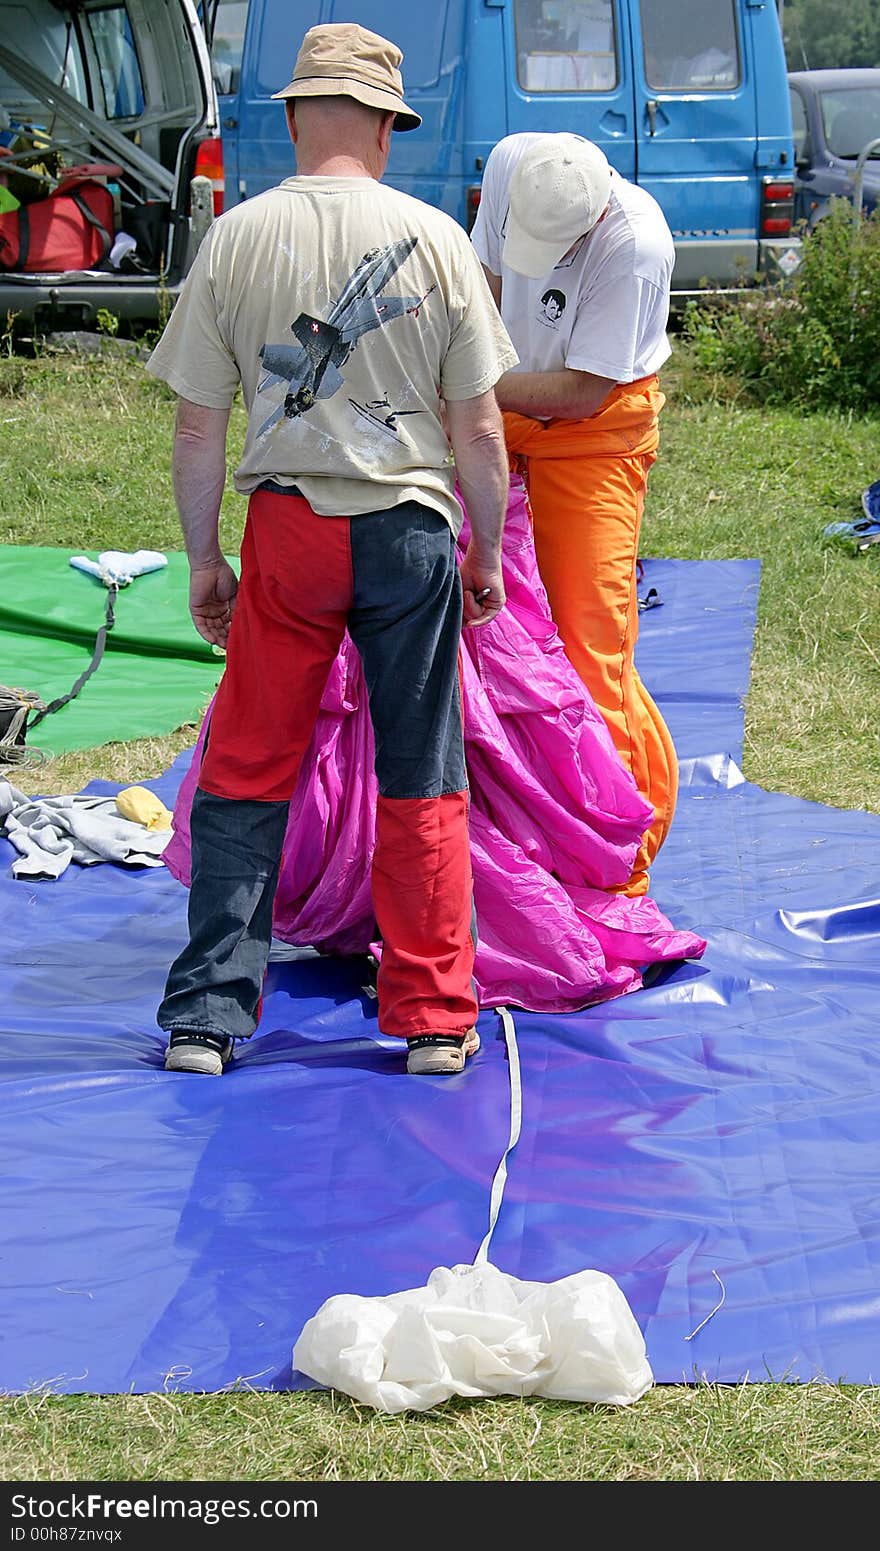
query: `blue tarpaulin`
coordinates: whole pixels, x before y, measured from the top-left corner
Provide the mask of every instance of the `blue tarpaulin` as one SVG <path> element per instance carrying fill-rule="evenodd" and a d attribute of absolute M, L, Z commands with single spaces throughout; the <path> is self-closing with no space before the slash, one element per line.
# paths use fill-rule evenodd
<path fill-rule="evenodd" d="M 656 562 L 646 569 L 664 604 L 641 616 L 640 669 L 668 718 L 685 763 L 678 816 L 654 872 L 652 891 L 673 921 L 710 939 L 704 961 L 665 970 L 642 992 L 572 1015 L 515 1014 L 523 1075 L 524 1122 L 491 1250 L 498 1266 L 521 1277 L 548 1280 L 591 1266 L 617 1278 L 643 1330 L 657 1380 L 878 1379 L 880 1320 L 880 1071 L 875 1012 L 880 996 L 879 818 L 767 793 L 742 780 L 738 767 L 758 576 L 757 562 Z M 505 1049 L 496 1015 L 481 1015 L 482 1051 L 459 1078 L 413 1079 L 404 1074 L 398 1045 L 379 1036 L 363 963 L 305 959 L 271 966 L 260 1030 L 220 1081 L 164 1072 L 155 1012 L 168 964 L 185 937 L 186 892 L 163 870 L 70 869 L 55 883 L 12 880 L 12 847 L 0 840 L 0 1142 L 5 1186 L 0 1224 L 0 1390 L 49 1385 L 60 1392 L 215 1390 L 244 1379 L 256 1387 L 303 1387 L 289 1360 L 303 1322 L 334 1292 L 379 1294 L 423 1284 L 433 1266 L 472 1260 L 487 1226 L 490 1182 L 507 1139 L 509 1098 Z M 170 807 L 188 755 L 153 785 Z"/>

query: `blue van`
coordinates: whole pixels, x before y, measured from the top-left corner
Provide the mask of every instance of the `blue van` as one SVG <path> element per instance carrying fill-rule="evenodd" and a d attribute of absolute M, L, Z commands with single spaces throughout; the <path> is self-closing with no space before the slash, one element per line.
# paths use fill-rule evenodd
<path fill-rule="evenodd" d="M 394 40 L 402 50 L 405 97 L 424 119 L 420 129 L 395 136 L 386 181 L 447 211 L 469 229 L 478 206 L 481 171 L 494 143 L 516 131 L 575 131 L 600 144 L 618 171 L 656 196 L 673 231 L 678 256 L 672 285 L 679 298 L 702 286 L 733 287 L 760 273 L 790 272 L 798 265 L 798 242 L 792 237 L 794 157 L 790 103 L 780 25 L 774 0 L 430 0 L 216 0 L 212 54 L 220 106 L 227 206 L 267 189 L 291 174 L 294 163 L 282 106 L 269 98 L 289 80 L 302 33 L 317 22 L 355 21 Z"/>

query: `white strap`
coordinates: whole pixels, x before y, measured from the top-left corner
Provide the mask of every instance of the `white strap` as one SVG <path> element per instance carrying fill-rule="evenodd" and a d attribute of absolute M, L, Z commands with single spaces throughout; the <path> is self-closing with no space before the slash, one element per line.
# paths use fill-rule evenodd
<path fill-rule="evenodd" d="M 521 1075 L 514 1020 L 508 1009 L 502 1005 L 496 1009 L 501 1019 L 507 1050 L 510 1090 L 510 1126 L 508 1143 L 496 1170 L 491 1189 L 488 1230 L 475 1256 L 474 1265 L 488 1261 L 488 1249 L 498 1218 L 508 1174 L 507 1162 L 520 1137 L 522 1120 L 522 1094 Z"/>

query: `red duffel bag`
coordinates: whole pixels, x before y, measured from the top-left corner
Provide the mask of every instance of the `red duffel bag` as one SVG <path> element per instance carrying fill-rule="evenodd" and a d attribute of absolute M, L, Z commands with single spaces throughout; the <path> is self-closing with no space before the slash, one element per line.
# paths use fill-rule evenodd
<path fill-rule="evenodd" d="M 113 198 L 106 186 L 96 181 L 67 180 L 50 196 L 0 215 L 0 270 L 36 273 L 92 269 L 108 255 L 113 241 Z"/>

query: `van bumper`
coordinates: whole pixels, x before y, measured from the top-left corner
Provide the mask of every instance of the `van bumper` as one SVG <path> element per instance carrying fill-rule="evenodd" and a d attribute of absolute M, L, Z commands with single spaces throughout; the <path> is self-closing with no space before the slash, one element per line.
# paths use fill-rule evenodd
<path fill-rule="evenodd" d="M 682 303 L 689 298 L 709 291 L 747 289 L 760 280 L 777 281 L 793 274 L 800 264 L 801 244 L 800 239 L 787 237 L 775 239 L 739 238 L 675 239 L 676 258 L 672 279 L 672 302 Z"/>
<path fill-rule="evenodd" d="M 42 331 L 76 328 L 91 328 L 96 324 L 98 312 L 103 309 L 126 322 L 155 323 L 169 311 L 180 290 L 180 283 L 161 285 L 155 277 L 107 275 L 92 279 L 50 275 L 0 276 L 0 319 L 13 314 L 13 328 L 18 324 L 34 325 Z"/>

